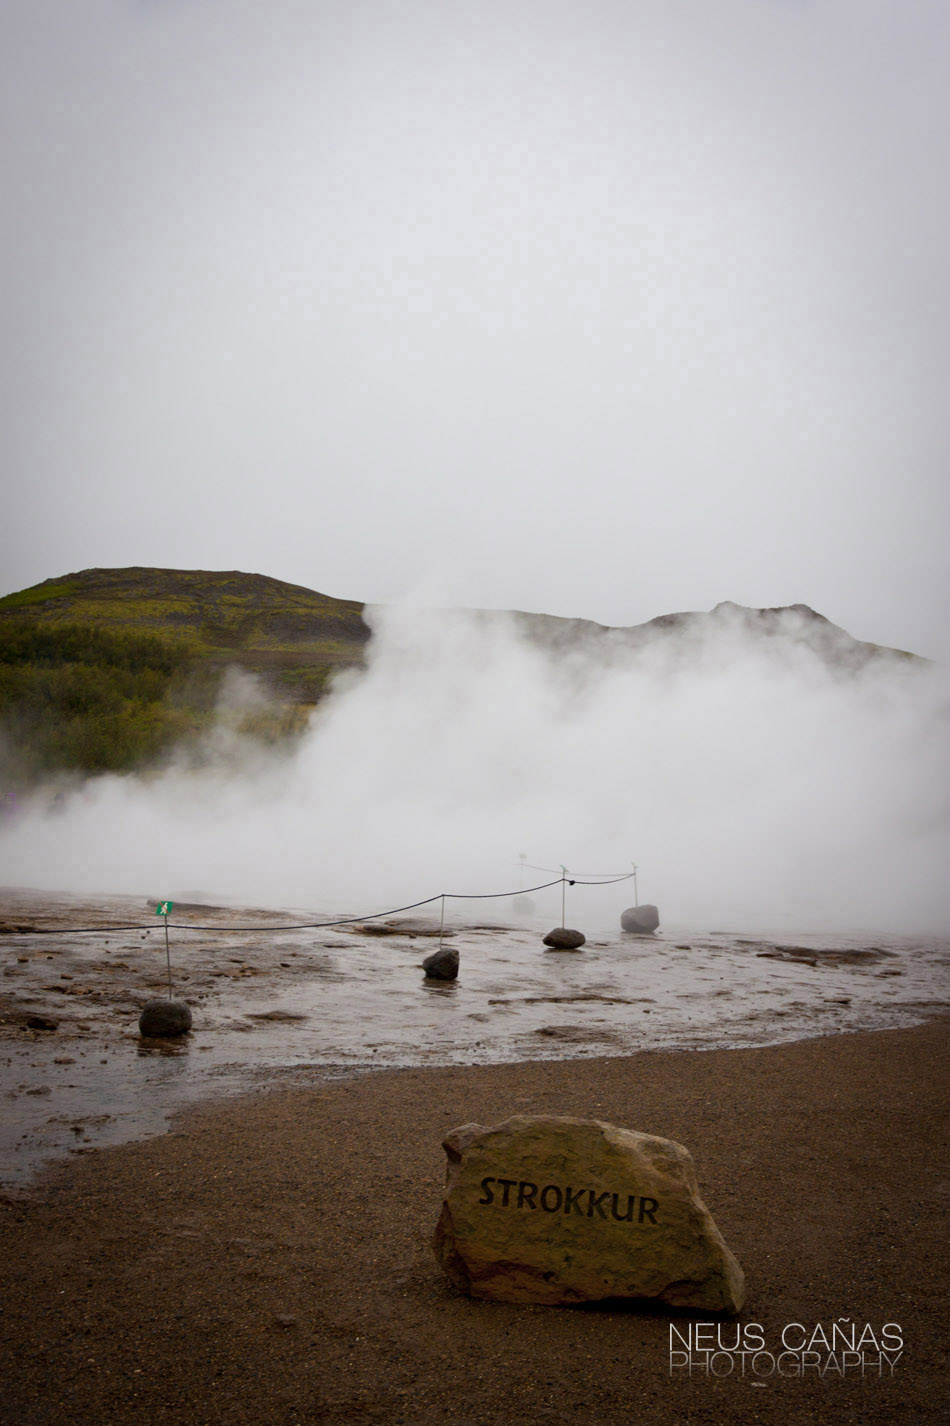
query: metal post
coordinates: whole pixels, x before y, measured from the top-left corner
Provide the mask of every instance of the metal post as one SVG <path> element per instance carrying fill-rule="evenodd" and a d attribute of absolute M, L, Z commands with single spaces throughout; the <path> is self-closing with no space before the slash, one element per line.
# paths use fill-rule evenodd
<path fill-rule="evenodd" d="M 566 924 L 566 884 L 567 869 L 562 865 L 562 929 L 564 929 Z"/>
<path fill-rule="evenodd" d="M 635 898 L 635 907 L 638 906 L 637 874 L 637 867 L 635 863 L 632 863 L 633 871 L 634 888 Z"/>
<path fill-rule="evenodd" d="M 441 898 L 440 937 L 439 948 L 441 952 L 443 946 L 444 924 L 445 896 L 442 893 Z"/>
<path fill-rule="evenodd" d="M 170 1001 L 173 997 L 172 982 L 171 974 L 170 957 L 168 930 L 167 911 L 163 915 L 165 936 L 166 952 L 168 983 L 168 993 Z"/>

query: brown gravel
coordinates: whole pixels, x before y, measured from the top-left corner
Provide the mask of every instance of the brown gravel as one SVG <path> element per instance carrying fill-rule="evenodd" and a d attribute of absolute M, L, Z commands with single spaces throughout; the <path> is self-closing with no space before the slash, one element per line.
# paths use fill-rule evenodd
<path fill-rule="evenodd" d="M 949 1019 L 914 1028 L 820 1039 L 760 1050 L 642 1054 L 626 1058 L 390 1072 L 255 1095 L 193 1110 L 167 1136 L 86 1155 L 53 1171 L 30 1196 L 2 1200 L 0 1419 L 7 1426 L 127 1423 L 334 1426 L 338 1423 L 632 1426 L 636 1423 L 779 1422 L 784 1426 L 944 1422 L 948 1417 L 947 1084 Z M 443 1133 L 464 1121 L 494 1122 L 514 1112 L 576 1113 L 675 1138 L 692 1150 L 705 1200 L 748 1275 L 749 1301 L 740 1321 L 761 1324 L 771 1347 L 787 1323 L 899 1323 L 906 1347 L 892 1378 L 669 1378 L 669 1315 L 662 1313 L 514 1307 L 468 1301 L 443 1280 L 428 1244 L 441 1199 Z"/>

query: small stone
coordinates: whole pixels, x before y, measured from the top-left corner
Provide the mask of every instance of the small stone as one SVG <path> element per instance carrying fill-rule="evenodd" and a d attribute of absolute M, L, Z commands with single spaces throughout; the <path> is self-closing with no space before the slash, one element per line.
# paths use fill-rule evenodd
<path fill-rule="evenodd" d="M 50 1031 L 55 1031 L 58 1027 L 58 1021 L 49 1017 L 37 1014 L 29 1017 L 26 1022 L 27 1028 L 35 1030 Z"/>
<path fill-rule="evenodd" d="M 700 1198 L 692 1159 L 687 1150 L 673 1141 L 595 1121 L 563 1117 L 523 1115 L 491 1127 L 469 1124 L 453 1130 L 443 1142 L 448 1159 L 445 1196 L 432 1244 L 438 1260 L 455 1285 L 471 1296 L 510 1303 L 565 1304 L 611 1300 L 655 1300 L 673 1307 L 712 1312 L 738 1313 L 744 1300 L 744 1275 Z"/>
<path fill-rule="evenodd" d="M 441 948 L 424 959 L 422 966 L 427 978 L 447 981 L 456 979 L 458 973 L 460 960 L 458 950 L 454 948 Z"/>
<path fill-rule="evenodd" d="M 624 931 L 640 934 L 649 934 L 656 930 L 660 923 L 658 908 L 650 903 L 626 909 L 621 916 L 621 926 Z"/>
<path fill-rule="evenodd" d="M 552 929 L 543 939 L 543 944 L 552 949 L 557 950 L 574 951 L 580 949 L 585 943 L 586 938 L 583 933 L 575 929 L 561 927 Z"/>
<path fill-rule="evenodd" d="M 157 999 L 146 1002 L 139 1019 L 139 1033 L 144 1037 L 174 1037 L 188 1032 L 192 1025 L 192 1016 L 189 1008 L 184 1002 L 173 1000 Z"/>

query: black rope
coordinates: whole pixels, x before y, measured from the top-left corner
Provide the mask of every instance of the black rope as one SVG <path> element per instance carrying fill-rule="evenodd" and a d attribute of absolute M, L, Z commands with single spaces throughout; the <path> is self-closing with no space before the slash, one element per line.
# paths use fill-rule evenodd
<path fill-rule="evenodd" d="M 568 885 L 580 884 L 596 886 L 612 884 L 634 878 L 634 872 L 622 874 L 596 874 L 586 873 L 568 879 Z M 585 877 L 592 877 L 599 876 L 599 880 L 586 880 Z"/>
<path fill-rule="evenodd" d="M 532 887 L 499 893 L 441 893 L 407 905 L 376 913 L 327 921 L 300 923 L 233 925 L 200 925 L 168 921 L 168 928 L 184 931 L 219 932 L 275 932 L 306 929 L 325 929 L 388 917 L 413 909 L 432 904 L 444 898 L 463 900 L 512 898 L 552 887 L 566 881 L 568 885 L 603 885 L 611 883 L 603 881 L 586 881 L 563 874 L 552 881 Z M 14 931 L 3 933 L 5 937 L 53 935 L 97 934 L 158 929 L 153 923 L 126 925 L 107 925 L 73 928 L 38 928 L 27 931 Z M 633 877 L 633 872 L 613 877 L 613 881 L 622 881 Z"/>
<path fill-rule="evenodd" d="M 490 899 L 511 897 L 522 893 L 509 891 L 502 893 L 476 894 L 440 893 L 416 902 L 381 912 L 321 922 L 271 926 L 206 926 L 169 922 L 169 927 L 173 929 L 207 931 L 227 930 L 242 931 L 274 931 L 298 929 L 323 929 L 340 925 L 357 924 L 370 920 L 388 917 L 437 902 L 443 899 Z M 562 877 L 551 882 L 527 889 L 531 891 L 538 891 L 561 883 Z"/>

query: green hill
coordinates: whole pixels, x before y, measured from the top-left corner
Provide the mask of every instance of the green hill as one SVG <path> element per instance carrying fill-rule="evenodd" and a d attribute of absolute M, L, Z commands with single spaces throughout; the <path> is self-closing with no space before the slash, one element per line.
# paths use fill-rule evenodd
<path fill-rule="evenodd" d="M 132 568 L 80 571 L 0 599 L 0 769 L 7 785 L 17 785 L 56 771 L 123 771 L 157 761 L 172 745 L 199 734 L 211 720 L 224 670 L 235 666 L 260 677 L 276 700 L 276 709 L 246 714 L 242 730 L 270 740 L 282 738 L 302 724 L 302 712 L 320 700 L 332 671 L 360 664 L 369 635 L 360 604 L 336 599 L 262 575 Z"/>

